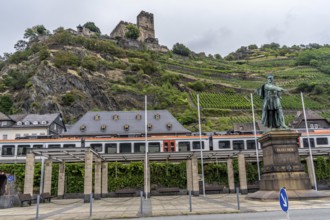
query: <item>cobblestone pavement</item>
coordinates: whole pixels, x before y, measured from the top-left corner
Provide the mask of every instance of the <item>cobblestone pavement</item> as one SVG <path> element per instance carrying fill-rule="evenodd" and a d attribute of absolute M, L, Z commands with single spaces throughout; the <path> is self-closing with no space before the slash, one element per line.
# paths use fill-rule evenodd
<path fill-rule="evenodd" d="M 240 195 L 240 210 L 238 210 L 237 194 L 214 194 L 205 196 L 192 197 L 192 211 L 190 213 L 189 196 L 154 196 L 146 200 L 142 198 L 142 208 L 143 212 L 141 214 L 141 198 L 137 197 L 104 198 L 100 200 L 93 200 L 92 207 L 92 216 L 90 217 L 90 203 L 83 203 L 83 199 L 52 200 L 52 203 L 44 203 L 40 204 L 39 213 L 39 219 L 110 219 L 133 218 L 147 216 L 191 215 L 196 214 L 207 214 L 245 212 L 255 212 L 274 211 L 281 210 L 278 201 L 265 201 L 247 200 L 245 195 Z M 17 207 L 0 210 L 0 219 L 22 220 L 25 219 L 36 219 L 36 203 L 31 206 Z M 330 197 L 314 200 L 307 200 L 289 201 L 290 210 L 297 209 L 330 208 Z M 324 193 L 330 196 L 330 191 L 324 191 Z"/>

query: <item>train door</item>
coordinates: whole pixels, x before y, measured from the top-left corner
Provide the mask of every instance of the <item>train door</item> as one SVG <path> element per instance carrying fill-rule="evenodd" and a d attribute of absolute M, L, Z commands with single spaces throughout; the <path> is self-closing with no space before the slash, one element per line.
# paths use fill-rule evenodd
<path fill-rule="evenodd" d="M 163 152 L 175 152 L 176 150 L 175 140 L 164 140 L 163 143 Z"/>

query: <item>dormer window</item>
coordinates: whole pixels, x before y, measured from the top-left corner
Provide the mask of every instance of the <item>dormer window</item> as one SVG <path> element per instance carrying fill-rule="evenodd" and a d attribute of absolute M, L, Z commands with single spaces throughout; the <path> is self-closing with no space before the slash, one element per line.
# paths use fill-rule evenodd
<path fill-rule="evenodd" d="M 113 120 L 119 120 L 119 115 L 115 114 L 117 115 L 113 115 Z"/>
<path fill-rule="evenodd" d="M 105 131 L 106 129 L 106 125 L 104 124 L 102 125 L 101 126 L 101 131 Z"/>
<path fill-rule="evenodd" d="M 101 118 L 100 117 L 98 114 L 94 116 L 94 120 L 97 121 Z"/>
<path fill-rule="evenodd" d="M 137 114 L 136 116 L 136 120 L 141 120 L 142 118 L 141 114 Z"/>
<path fill-rule="evenodd" d="M 86 129 L 86 125 L 81 125 L 80 127 L 80 131 L 84 132 Z"/>
<path fill-rule="evenodd" d="M 149 123 L 147 125 L 148 130 L 151 130 L 152 129 L 152 125 L 153 124 Z"/>
<path fill-rule="evenodd" d="M 1 126 L 7 126 L 8 124 L 8 122 L 6 121 L 2 121 L 1 124 Z"/>
<path fill-rule="evenodd" d="M 38 125 L 40 123 L 38 121 L 34 121 L 33 124 L 34 125 Z"/>
<path fill-rule="evenodd" d="M 158 114 L 155 114 L 154 118 L 157 120 L 161 119 L 160 118 L 160 114 L 156 113 Z"/>
<path fill-rule="evenodd" d="M 20 122 L 19 120 L 16 124 L 19 126 L 23 125 L 22 124 L 21 120 Z"/>
<path fill-rule="evenodd" d="M 169 130 L 172 128 L 172 124 L 171 123 L 167 123 L 166 128 L 167 126 L 168 131 Z"/>
<path fill-rule="evenodd" d="M 124 130 L 127 131 L 129 130 L 129 125 L 127 124 L 124 125 Z"/>
<path fill-rule="evenodd" d="M 30 125 L 30 122 L 29 121 L 25 121 L 24 124 L 26 125 Z"/>
<path fill-rule="evenodd" d="M 42 121 L 41 124 L 45 125 L 46 123 L 47 125 L 47 121 Z"/>

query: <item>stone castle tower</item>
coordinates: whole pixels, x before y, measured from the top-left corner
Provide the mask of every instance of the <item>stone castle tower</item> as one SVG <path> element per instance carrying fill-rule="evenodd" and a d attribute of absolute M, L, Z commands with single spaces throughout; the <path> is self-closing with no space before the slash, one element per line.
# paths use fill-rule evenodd
<path fill-rule="evenodd" d="M 137 17 L 137 27 L 139 28 L 140 32 L 140 36 L 138 39 L 139 41 L 144 42 L 148 39 L 153 39 L 155 38 L 154 21 L 154 17 L 152 13 L 144 12 L 146 11 L 141 11 Z"/>
<path fill-rule="evenodd" d="M 132 24 L 136 26 L 137 26 L 140 32 L 140 36 L 137 40 L 144 43 L 144 42 L 149 43 L 158 44 L 158 40 L 155 36 L 154 21 L 154 17 L 152 13 L 144 12 L 146 11 L 141 11 L 137 17 L 137 24 Z M 126 26 L 133 23 L 131 23 L 122 21 L 120 21 L 118 25 L 115 28 L 110 34 L 110 37 L 115 38 L 125 38 L 125 34 L 127 31 Z"/>

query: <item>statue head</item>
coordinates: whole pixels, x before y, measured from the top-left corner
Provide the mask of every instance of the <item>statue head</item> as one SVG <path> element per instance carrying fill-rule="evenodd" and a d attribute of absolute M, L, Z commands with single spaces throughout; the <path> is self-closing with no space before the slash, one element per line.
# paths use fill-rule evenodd
<path fill-rule="evenodd" d="M 268 83 L 272 83 L 274 79 L 274 76 L 272 75 L 268 75 L 267 78 Z"/>

